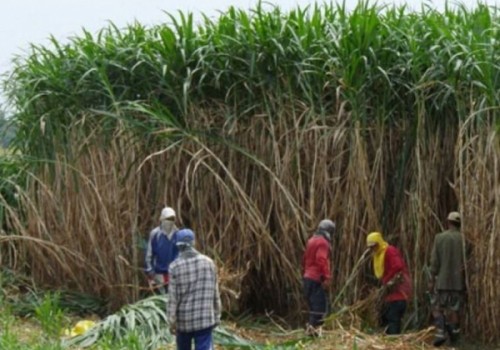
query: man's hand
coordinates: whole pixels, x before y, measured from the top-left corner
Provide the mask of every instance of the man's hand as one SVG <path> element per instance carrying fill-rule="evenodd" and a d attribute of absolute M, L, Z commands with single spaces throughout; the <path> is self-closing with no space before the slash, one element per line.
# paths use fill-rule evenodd
<path fill-rule="evenodd" d="M 171 334 L 176 335 L 176 323 L 171 323 L 169 329 Z"/>
<path fill-rule="evenodd" d="M 435 292 L 434 291 L 434 279 L 431 279 L 428 283 L 428 291 L 431 293 Z"/>
<path fill-rule="evenodd" d="M 157 283 L 154 277 L 154 274 L 149 274 L 147 275 L 147 279 L 149 287 L 149 288 L 153 289 L 157 288 Z"/>
<path fill-rule="evenodd" d="M 393 287 L 389 285 L 389 283 L 386 284 L 381 286 L 378 291 L 378 298 L 382 300 L 384 299 L 387 294 L 389 294 L 390 289 Z"/>
<path fill-rule="evenodd" d="M 153 281 L 155 277 L 155 276 L 154 272 L 150 271 L 148 272 L 146 272 L 146 276 L 148 280 L 149 281 Z"/>
<path fill-rule="evenodd" d="M 389 289 L 393 288 L 392 287 L 401 283 L 403 279 L 403 277 L 401 273 L 398 273 L 386 284 Z"/>
<path fill-rule="evenodd" d="M 330 282 L 329 280 L 325 280 L 321 282 L 321 285 L 324 290 L 328 290 L 330 286 Z"/>

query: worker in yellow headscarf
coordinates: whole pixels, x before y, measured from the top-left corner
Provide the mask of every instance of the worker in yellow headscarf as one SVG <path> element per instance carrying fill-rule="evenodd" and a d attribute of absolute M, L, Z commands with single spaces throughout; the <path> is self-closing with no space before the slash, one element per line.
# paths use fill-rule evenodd
<path fill-rule="evenodd" d="M 385 292 L 384 299 L 384 304 L 382 308 L 381 321 L 383 327 L 386 327 L 386 334 L 399 334 L 401 331 L 401 321 L 407 306 L 407 302 L 411 295 L 412 287 L 411 282 L 406 264 L 399 250 L 395 247 L 387 243 L 380 232 L 371 232 L 366 238 L 367 246 L 371 249 L 372 253 L 374 274 L 381 282 Z"/>
<path fill-rule="evenodd" d="M 384 271 L 384 261 L 386 249 L 390 245 L 386 242 L 385 242 L 380 232 L 371 232 L 367 237 L 367 246 L 372 249 L 373 265 L 375 275 L 378 279 L 382 278 Z"/>

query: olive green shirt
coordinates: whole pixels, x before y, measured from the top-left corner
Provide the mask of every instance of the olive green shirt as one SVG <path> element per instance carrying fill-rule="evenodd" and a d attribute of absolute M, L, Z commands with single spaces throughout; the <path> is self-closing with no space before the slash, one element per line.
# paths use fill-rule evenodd
<path fill-rule="evenodd" d="M 437 234 L 435 238 L 431 258 L 431 270 L 432 276 L 436 278 L 435 287 L 438 290 L 444 290 L 461 291 L 465 289 L 464 280 L 464 257 L 462 235 L 457 229 L 451 229 L 444 232 Z"/>

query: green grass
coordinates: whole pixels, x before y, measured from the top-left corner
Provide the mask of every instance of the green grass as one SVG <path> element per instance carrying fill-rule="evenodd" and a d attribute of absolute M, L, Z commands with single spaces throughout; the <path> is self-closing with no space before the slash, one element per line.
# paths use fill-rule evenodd
<path fill-rule="evenodd" d="M 70 314 L 64 314 L 58 306 L 58 295 L 53 293 L 48 293 L 40 304 L 34 317 L 20 317 L 13 314 L 8 306 L 0 301 L 0 349 L 5 350 L 61 350 L 65 349 L 116 350 L 174 349 L 175 345 L 172 337 L 168 334 L 167 327 L 163 322 L 160 329 L 151 326 L 157 322 L 152 314 L 153 304 L 165 303 L 157 298 L 149 299 L 128 307 L 115 314 L 96 321 L 96 325 L 81 336 L 70 338 L 64 335 L 64 330 L 72 327 L 80 319 Z M 241 350 L 286 350 L 346 348 L 347 343 L 337 343 L 348 334 L 349 330 L 328 335 L 328 331 L 322 338 L 315 339 L 303 337 L 303 330 L 286 330 L 267 320 L 248 320 L 239 324 L 238 329 L 259 336 L 260 342 L 245 340 L 223 325 L 217 328 L 214 333 L 214 340 L 218 348 Z M 367 341 L 375 345 L 378 341 L 378 349 L 389 349 L 392 343 L 389 339 L 377 340 L 376 335 L 369 335 Z M 459 348 L 466 350 L 495 350 L 499 347 L 465 343 Z M 59 315 L 61 322 L 57 333 L 47 316 Z M 431 349 L 434 347 L 414 344 L 408 339 L 405 349 Z M 352 339 L 352 349 L 357 349 L 359 344 L 365 342 L 363 334 L 358 334 L 360 340 Z M 154 315 L 161 316 L 164 311 L 156 310 Z M 167 338 L 162 338 L 161 334 L 167 334 Z M 397 339 L 391 339 L 398 343 Z"/>

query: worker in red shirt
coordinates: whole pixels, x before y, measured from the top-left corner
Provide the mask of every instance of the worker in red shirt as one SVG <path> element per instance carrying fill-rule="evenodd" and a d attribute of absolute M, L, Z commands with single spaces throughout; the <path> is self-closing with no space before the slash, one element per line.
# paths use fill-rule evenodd
<path fill-rule="evenodd" d="M 412 290 L 412 286 L 411 281 L 406 264 L 399 250 L 385 241 L 380 232 L 371 232 L 367 237 L 367 246 L 371 249 L 373 261 L 373 267 L 375 276 L 381 281 L 382 287 L 383 304 L 380 317 L 382 326 L 386 327 L 385 334 L 399 334 L 401 330 L 402 319 L 406 310 L 408 301 L 411 296 Z"/>
<path fill-rule="evenodd" d="M 303 285 L 304 295 L 307 301 L 309 312 L 309 317 L 308 324 L 306 328 L 306 334 L 312 336 L 316 336 L 320 335 L 322 325 L 329 308 L 329 304 L 327 291 L 332 278 L 330 265 L 331 245 L 331 237 L 335 232 L 335 223 L 330 220 L 325 219 L 320 222 L 316 231 L 307 243 L 303 258 Z"/>

